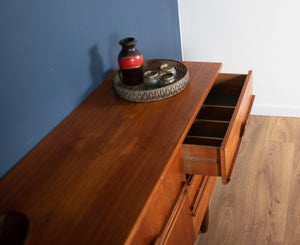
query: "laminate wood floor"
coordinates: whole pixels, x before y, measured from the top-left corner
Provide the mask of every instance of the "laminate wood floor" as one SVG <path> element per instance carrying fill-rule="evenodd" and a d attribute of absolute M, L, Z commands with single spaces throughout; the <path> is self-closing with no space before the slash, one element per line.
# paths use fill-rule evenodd
<path fill-rule="evenodd" d="M 208 232 L 198 235 L 195 245 L 208 244 L 215 244 L 220 245 L 224 244 L 233 245 L 249 244 L 253 245 L 268 244 L 294 244 L 300 245 L 300 118 L 293 118 L 258 116 L 250 116 L 249 121 L 235 167 L 231 182 L 227 185 L 222 185 L 220 178 L 218 180 L 210 202 L 210 220 Z"/>

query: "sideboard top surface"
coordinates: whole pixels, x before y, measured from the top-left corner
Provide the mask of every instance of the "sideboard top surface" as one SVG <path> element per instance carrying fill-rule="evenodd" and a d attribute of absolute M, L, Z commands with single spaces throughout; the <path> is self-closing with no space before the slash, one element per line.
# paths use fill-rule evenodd
<path fill-rule="evenodd" d="M 26 244 L 100 244 L 124 244 L 143 210 L 162 174 L 167 165 L 173 158 L 176 150 L 181 144 L 192 122 L 203 103 L 222 65 L 221 63 L 183 62 L 190 72 L 190 83 L 184 91 L 168 99 L 149 103 L 134 103 L 119 98 L 112 89 L 112 75 L 105 81 L 6 175 L 0 181 L 0 212 L 15 211 L 22 212 L 28 216 L 30 223 L 30 229 Z"/>

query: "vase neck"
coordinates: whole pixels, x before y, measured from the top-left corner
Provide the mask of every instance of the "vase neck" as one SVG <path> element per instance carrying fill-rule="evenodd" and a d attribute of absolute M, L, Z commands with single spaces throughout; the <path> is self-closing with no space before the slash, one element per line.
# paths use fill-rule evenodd
<path fill-rule="evenodd" d="M 120 45 L 125 48 L 126 47 L 130 47 L 128 48 L 134 47 L 135 47 L 135 46 L 137 42 L 138 41 L 134 38 L 130 37 L 126 38 L 125 38 L 120 41 Z"/>

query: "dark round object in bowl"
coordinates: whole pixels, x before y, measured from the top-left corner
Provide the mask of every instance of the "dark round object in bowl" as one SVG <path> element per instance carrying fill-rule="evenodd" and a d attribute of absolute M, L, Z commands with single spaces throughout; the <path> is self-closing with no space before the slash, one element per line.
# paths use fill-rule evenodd
<path fill-rule="evenodd" d="M 149 70 L 144 72 L 144 83 L 147 89 L 152 89 L 157 87 L 159 82 L 159 75 L 157 71 L 155 70 Z"/>
<path fill-rule="evenodd" d="M 160 78 L 159 84 L 161 87 L 166 86 L 173 83 L 174 81 L 175 83 L 175 77 L 173 73 L 164 73 Z"/>

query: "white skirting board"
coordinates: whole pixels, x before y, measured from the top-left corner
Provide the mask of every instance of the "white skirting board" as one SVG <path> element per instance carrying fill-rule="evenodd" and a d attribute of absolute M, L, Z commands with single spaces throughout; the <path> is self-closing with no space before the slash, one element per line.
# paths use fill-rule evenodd
<path fill-rule="evenodd" d="M 273 116 L 292 117 L 300 117 L 300 106 L 288 105 L 280 105 L 262 104 L 254 104 L 251 113 L 253 115 L 262 115 Z"/>

